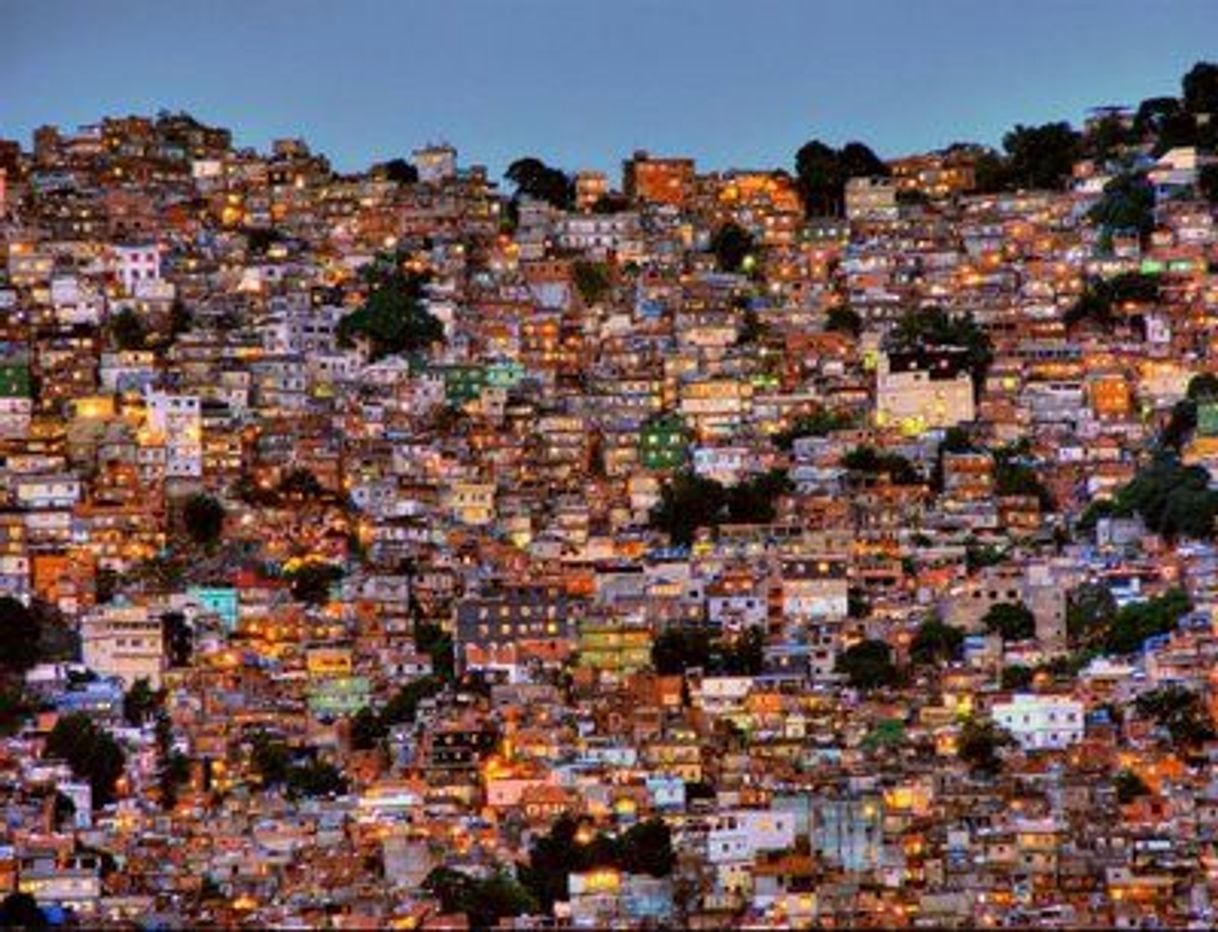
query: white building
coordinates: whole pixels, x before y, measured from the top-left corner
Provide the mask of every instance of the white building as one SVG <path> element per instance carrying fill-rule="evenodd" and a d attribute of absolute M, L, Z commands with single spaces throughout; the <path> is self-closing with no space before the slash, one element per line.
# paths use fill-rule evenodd
<path fill-rule="evenodd" d="M 754 685 L 754 679 L 750 676 L 712 676 L 703 678 L 691 691 L 694 704 L 709 715 L 718 716 L 738 714 L 745 712 L 745 702 Z"/>
<path fill-rule="evenodd" d="M 161 447 L 164 451 L 164 475 L 169 478 L 196 478 L 202 475 L 202 423 L 200 398 L 196 395 L 180 395 L 151 390 L 145 397 L 146 411 L 146 427 L 140 438 L 142 447 Z"/>
<path fill-rule="evenodd" d="M 854 177 L 847 181 L 844 194 L 846 215 L 849 220 L 896 220 L 899 214 L 897 198 L 897 184 L 893 179 L 878 177 Z"/>
<path fill-rule="evenodd" d="M 114 271 L 125 293 L 130 296 L 135 296 L 139 282 L 160 280 L 161 276 L 161 263 L 160 248 L 155 244 L 135 246 L 111 246 Z"/>
<path fill-rule="evenodd" d="M 162 622 L 144 606 L 105 606 L 83 620 L 81 627 L 82 659 L 87 667 L 104 676 L 116 676 L 123 680 L 125 687 L 130 688 L 139 678 L 146 678 L 153 689 L 159 689 L 165 665 L 165 655 Z"/>
<path fill-rule="evenodd" d="M 1036 695 L 1019 693 L 1007 701 L 995 703 L 992 713 L 995 723 L 1009 731 L 1024 750 L 1048 750 L 1065 748 L 1082 740 L 1084 733 L 1084 710 L 1082 702 L 1065 697 Z"/>
<path fill-rule="evenodd" d="M 420 182 L 432 184 L 436 184 L 455 177 L 457 173 L 457 152 L 454 147 L 442 144 L 413 150 L 411 162 L 418 172 Z"/>
<path fill-rule="evenodd" d="M 642 248 L 642 237 L 638 215 L 632 211 L 608 214 L 570 214 L 559 219 L 556 225 L 556 240 L 561 248 L 585 253 L 595 258 L 604 258 L 614 255 L 624 260 L 640 258 Z"/>
<path fill-rule="evenodd" d="M 793 813 L 770 809 L 742 809 L 716 814 L 707 834 L 707 857 L 714 864 L 740 860 L 751 861 L 758 853 L 768 851 L 785 851 L 794 846 L 796 834 L 796 818 Z"/>
<path fill-rule="evenodd" d="M 19 507 L 38 510 L 43 509 L 72 508 L 81 498 L 81 481 L 72 474 L 38 474 L 18 477 L 14 483 L 14 498 Z"/>
<path fill-rule="evenodd" d="M 910 434 L 921 434 L 928 430 L 951 427 L 974 420 L 975 415 L 974 392 L 966 357 L 962 351 L 912 351 L 881 354 L 877 368 L 876 422 L 879 427 L 898 426 Z"/>

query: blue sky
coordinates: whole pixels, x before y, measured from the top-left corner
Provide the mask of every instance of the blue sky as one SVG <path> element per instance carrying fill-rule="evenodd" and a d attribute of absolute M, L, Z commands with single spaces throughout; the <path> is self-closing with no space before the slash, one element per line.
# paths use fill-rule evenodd
<path fill-rule="evenodd" d="M 1081 118 L 1086 107 L 1178 92 L 1178 79 L 1197 59 L 1218 59 L 1218 0 L 868 0 L 864 3 L 805 0 L 434 0 L 428 4 L 411 0 L 204 0 L 4 0 L 0 5 L 0 136 L 28 139 L 33 128 L 47 122 L 69 127 L 107 115 L 181 108 L 233 129 L 239 143 L 265 147 L 274 137 L 301 135 L 345 171 L 408 152 L 423 142 L 446 140 L 459 147 L 462 163 L 485 163 L 497 174 L 514 158 L 531 153 L 564 168 L 596 167 L 612 171 L 634 148 L 693 156 L 706 168 L 788 166 L 798 145 L 815 136 L 835 144 L 858 137 L 888 157 L 968 139 L 996 143 L 1012 123 Z"/>

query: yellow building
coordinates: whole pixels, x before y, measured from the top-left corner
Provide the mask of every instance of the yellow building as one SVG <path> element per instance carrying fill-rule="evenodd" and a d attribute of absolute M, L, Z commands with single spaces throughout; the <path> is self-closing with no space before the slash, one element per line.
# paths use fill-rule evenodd
<path fill-rule="evenodd" d="M 649 666 L 652 641 L 652 633 L 647 627 L 616 620 L 600 621 L 586 621 L 580 625 L 579 644 L 580 665 L 612 673 L 631 673 Z"/>
<path fill-rule="evenodd" d="M 897 427 L 914 436 L 929 430 L 946 428 L 975 420 L 975 400 L 972 380 L 963 351 L 949 350 L 929 351 L 915 350 L 879 354 L 877 371 L 876 424 L 881 427 Z"/>

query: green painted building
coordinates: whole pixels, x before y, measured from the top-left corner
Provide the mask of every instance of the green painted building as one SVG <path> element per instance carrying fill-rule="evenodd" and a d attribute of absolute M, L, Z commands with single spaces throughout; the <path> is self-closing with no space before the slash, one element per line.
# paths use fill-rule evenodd
<path fill-rule="evenodd" d="M 1211 437 L 1218 436 L 1218 401 L 1204 401 L 1197 404 L 1197 432 L 1198 436 Z"/>
<path fill-rule="evenodd" d="M 225 629 L 231 632 L 236 628 L 238 619 L 239 599 L 237 589 L 230 587 L 215 587 L 193 586 L 187 590 L 188 595 L 198 600 L 204 611 L 219 617 Z"/>
<path fill-rule="evenodd" d="M 460 406 L 480 397 L 482 390 L 488 383 L 486 368 L 479 366 L 454 365 L 444 367 L 440 370 L 443 376 L 446 402 L 452 405 Z"/>
<path fill-rule="evenodd" d="M 485 383 L 488 387 L 508 389 L 516 386 L 522 381 L 526 373 L 525 367 L 517 361 L 497 361 L 486 367 Z"/>
<path fill-rule="evenodd" d="M 32 389 L 29 361 L 24 354 L 5 354 L 0 350 L 0 397 L 31 397 Z"/>
<path fill-rule="evenodd" d="M 371 691 L 368 679 L 362 676 L 350 676 L 329 678 L 319 681 L 310 688 L 308 696 L 308 707 L 313 714 L 321 716 L 342 716 L 354 714 L 369 703 Z"/>
<path fill-rule="evenodd" d="M 677 415 L 669 413 L 654 417 L 645 422 L 640 433 L 640 460 L 644 468 L 651 470 L 668 470 L 679 469 L 686 464 L 688 437 L 684 424 Z"/>

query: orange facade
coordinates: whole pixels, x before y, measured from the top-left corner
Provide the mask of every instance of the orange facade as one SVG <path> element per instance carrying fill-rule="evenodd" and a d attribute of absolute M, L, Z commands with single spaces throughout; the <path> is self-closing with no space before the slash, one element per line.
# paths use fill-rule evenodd
<path fill-rule="evenodd" d="M 624 164 L 623 175 L 623 189 L 627 197 L 641 201 L 678 206 L 685 206 L 693 196 L 695 185 L 695 165 L 691 158 L 653 158 L 644 153 L 638 153 Z"/>

